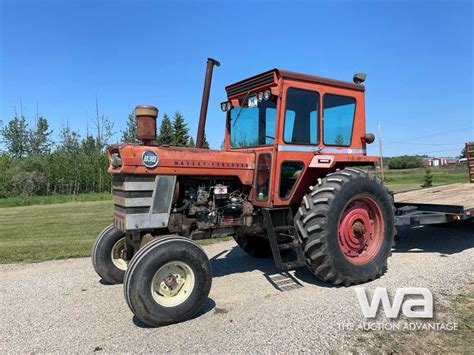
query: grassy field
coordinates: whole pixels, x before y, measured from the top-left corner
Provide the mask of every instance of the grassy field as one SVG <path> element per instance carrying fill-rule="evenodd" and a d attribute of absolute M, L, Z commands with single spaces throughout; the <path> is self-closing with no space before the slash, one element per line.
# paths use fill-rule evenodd
<path fill-rule="evenodd" d="M 112 201 L 95 201 L 93 202 L 72 202 L 57 204 L 4 208 L 0 208 L 0 263 L 23 262 L 35 262 L 48 260 L 90 256 L 91 249 L 94 241 L 99 232 L 112 221 Z M 197 243 L 204 245 L 231 239 L 229 238 L 201 240 Z"/>
<path fill-rule="evenodd" d="M 112 203 L 110 194 L 86 194 L 77 196 L 58 196 L 36 197 L 28 199 L 0 199 L 0 224 L 0 263 L 41 261 L 46 260 L 89 256 L 92 245 L 99 232 L 112 221 Z M 424 169 L 401 171 L 388 171 L 386 175 L 387 184 L 390 189 L 397 192 L 415 189 L 419 188 L 423 181 Z M 432 169 L 434 185 L 458 182 L 468 182 L 466 170 L 458 169 Z M 217 240 L 203 240 L 201 244 L 211 243 Z M 10 206 L 26 205 L 18 207 Z"/>
<path fill-rule="evenodd" d="M 56 204 L 70 202 L 102 201 L 107 200 L 111 200 L 113 196 L 109 193 L 86 193 L 88 194 L 72 195 L 57 195 L 43 196 L 21 197 L 0 198 L 0 208 L 13 207 L 20 206 L 41 205 Z"/>
<path fill-rule="evenodd" d="M 385 183 L 389 189 L 395 192 L 407 191 L 420 188 L 424 181 L 424 177 L 425 169 L 408 169 L 406 170 L 387 170 L 385 173 Z M 431 173 L 433 176 L 433 186 L 434 186 L 452 183 L 467 183 L 469 182 L 467 170 L 465 167 L 458 167 L 456 168 L 432 168 Z M 376 175 L 381 176 L 380 172 L 376 172 Z"/>
<path fill-rule="evenodd" d="M 111 223 L 112 209 L 112 201 L 97 201 L 93 202 L 71 202 L 59 204 L 4 208 L 0 208 L 0 263 L 23 261 L 25 262 L 88 256 L 95 238 L 104 227 Z"/>

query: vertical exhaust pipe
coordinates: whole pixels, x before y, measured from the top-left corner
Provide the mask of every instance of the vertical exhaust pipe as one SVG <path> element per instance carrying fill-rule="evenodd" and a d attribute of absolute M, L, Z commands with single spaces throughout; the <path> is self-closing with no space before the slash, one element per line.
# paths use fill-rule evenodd
<path fill-rule="evenodd" d="M 206 73 L 204 85 L 203 92 L 199 122 L 196 141 L 196 148 L 202 148 L 206 120 L 208 107 L 211 84 L 214 64 L 218 68 L 220 65 L 219 61 L 211 58 L 207 58 L 207 64 Z"/>

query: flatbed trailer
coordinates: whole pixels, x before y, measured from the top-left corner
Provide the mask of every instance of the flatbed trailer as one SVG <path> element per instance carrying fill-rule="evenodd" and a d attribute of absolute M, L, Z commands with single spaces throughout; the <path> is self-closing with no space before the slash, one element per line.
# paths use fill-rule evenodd
<path fill-rule="evenodd" d="M 470 219 L 474 218 L 474 184 L 466 183 L 456 183 L 445 185 L 404 192 L 394 194 L 394 198 L 396 210 L 395 215 L 395 223 L 397 226 L 408 225 L 416 225 L 437 224 Z"/>

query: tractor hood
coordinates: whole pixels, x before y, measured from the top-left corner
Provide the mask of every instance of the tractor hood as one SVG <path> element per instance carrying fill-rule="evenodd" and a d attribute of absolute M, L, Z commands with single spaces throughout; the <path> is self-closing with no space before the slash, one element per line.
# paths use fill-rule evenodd
<path fill-rule="evenodd" d="M 109 166 L 108 173 L 115 174 L 168 175 L 221 176 L 238 176 L 244 185 L 251 185 L 253 180 L 253 174 L 255 166 L 255 152 L 251 151 L 229 151 L 204 149 L 184 147 L 162 146 L 158 147 L 154 146 L 146 146 L 135 144 L 115 144 L 108 147 Z"/>

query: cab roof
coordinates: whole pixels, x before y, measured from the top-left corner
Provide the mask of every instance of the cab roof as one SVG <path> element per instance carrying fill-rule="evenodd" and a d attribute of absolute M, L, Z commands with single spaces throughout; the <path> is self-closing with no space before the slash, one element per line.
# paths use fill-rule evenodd
<path fill-rule="evenodd" d="M 225 87 L 228 96 L 231 97 L 247 92 L 250 90 L 256 90 L 262 87 L 276 85 L 281 78 L 286 78 L 300 81 L 316 83 L 326 85 L 360 91 L 365 91 L 365 86 L 361 84 L 356 84 L 352 82 L 338 80 L 307 74 L 274 68 L 270 70 L 243 80 Z"/>

